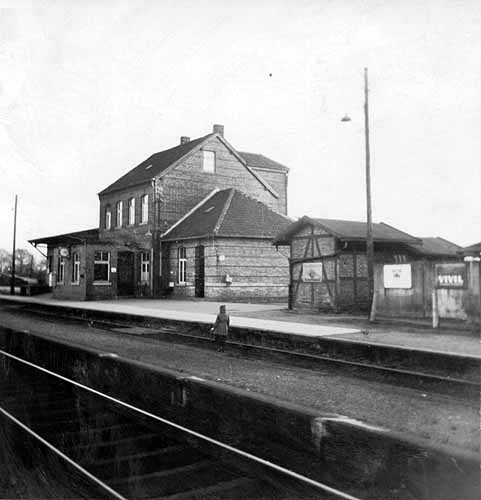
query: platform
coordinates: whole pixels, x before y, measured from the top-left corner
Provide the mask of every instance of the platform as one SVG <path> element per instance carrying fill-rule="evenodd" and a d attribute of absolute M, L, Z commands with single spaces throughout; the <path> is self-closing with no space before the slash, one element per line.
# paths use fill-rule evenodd
<path fill-rule="evenodd" d="M 401 324 L 397 321 L 384 321 L 371 324 L 363 316 L 332 314 L 306 314 L 289 311 L 285 303 L 225 303 L 200 300 L 142 299 L 130 299 L 95 301 L 70 301 L 53 299 L 50 294 L 32 297 L 1 295 L 0 300 L 22 303 L 42 304 L 70 308 L 129 314 L 139 316 L 205 323 L 213 323 L 220 305 L 225 304 L 231 317 L 231 326 L 318 338 L 327 337 L 348 340 L 361 343 L 399 347 L 424 351 L 481 357 L 481 347 L 479 343 L 479 332 L 443 329 L 435 330 L 426 327 L 425 322 L 419 320 L 419 326 Z"/>
<path fill-rule="evenodd" d="M 38 297 L 6 296 L 2 295 L 0 298 L 23 303 L 52 305 L 69 308 L 91 310 L 151 317 L 164 319 L 188 321 L 206 323 L 214 323 L 220 304 L 227 304 L 227 310 L 231 317 L 231 326 L 313 337 L 320 337 L 360 333 L 359 328 L 349 328 L 327 325 L 320 325 L 297 322 L 289 322 L 258 318 L 252 318 L 241 316 L 243 313 L 264 311 L 280 309 L 283 305 L 277 304 L 225 303 L 205 301 L 193 301 L 138 299 L 132 299 L 97 301 L 65 301 L 53 299 L 49 297 Z"/>

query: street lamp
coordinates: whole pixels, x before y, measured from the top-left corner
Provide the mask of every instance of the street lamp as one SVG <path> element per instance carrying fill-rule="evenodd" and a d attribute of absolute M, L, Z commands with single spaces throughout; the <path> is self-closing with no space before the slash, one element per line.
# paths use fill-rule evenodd
<path fill-rule="evenodd" d="M 373 238 L 372 217 L 371 194 L 370 161 L 369 119 L 368 96 L 368 69 L 364 67 L 364 106 L 365 152 L 365 168 L 366 190 L 367 227 L 366 230 L 366 245 L 368 289 L 368 294 L 369 302 L 372 306 L 372 302 L 374 294 L 374 251 Z M 352 120 L 347 114 L 340 120 L 343 122 L 348 122 Z M 370 318 L 373 316 L 370 313 Z"/>

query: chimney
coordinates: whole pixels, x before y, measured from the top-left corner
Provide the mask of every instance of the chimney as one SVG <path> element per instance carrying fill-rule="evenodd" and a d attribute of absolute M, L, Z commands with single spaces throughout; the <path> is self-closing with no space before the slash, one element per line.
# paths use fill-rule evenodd
<path fill-rule="evenodd" d="M 180 144 L 184 144 L 190 142 L 190 137 L 185 136 L 181 136 L 180 139 Z"/>
<path fill-rule="evenodd" d="M 219 124 L 214 124 L 213 127 L 213 133 L 219 134 L 219 135 L 223 137 L 224 135 L 224 126 Z"/>

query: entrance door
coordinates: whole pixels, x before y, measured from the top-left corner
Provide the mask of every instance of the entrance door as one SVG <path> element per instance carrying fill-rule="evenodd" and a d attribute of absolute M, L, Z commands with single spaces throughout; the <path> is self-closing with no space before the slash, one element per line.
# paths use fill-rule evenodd
<path fill-rule="evenodd" d="M 200 245 L 195 248 L 195 297 L 204 297 L 205 271 L 204 246 Z"/>
<path fill-rule="evenodd" d="M 134 277 L 134 252 L 125 251 L 125 252 L 118 252 L 117 279 L 117 290 L 119 296 L 123 296 L 134 295 L 135 288 Z"/>

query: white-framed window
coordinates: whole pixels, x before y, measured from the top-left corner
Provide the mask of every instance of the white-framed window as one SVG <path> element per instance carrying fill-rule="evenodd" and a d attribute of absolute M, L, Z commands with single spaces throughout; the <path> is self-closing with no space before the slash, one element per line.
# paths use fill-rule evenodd
<path fill-rule="evenodd" d="M 64 257 L 58 257 L 57 278 L 57 284 L 62 284 L 64 283 L 65 275 L 65 264 L 66 262 Z"/>
<path fill-rule="evenodd" d="M 118 201 L 116 204 L 116 227 L 122 227 L 122 219 L 123 207 L 123 203 L 122 201 Z"/>
<path fill-rule="evenodd" d="M 211 151 L 205 151 L 204 149 L 203 154 L 203 159 L 202 163 L 203 167 L 203 171 L 208 172 L 215 172 L 215 168 L 216 160 L 215 152 Z"/>
<path fill-rule="evenodd" d="M 141 282 L 145 283 L 146 282 L 150 282 L 150 252 L 146 251 L 141 253 L 141 272 L 140 276 Z"/>
<path fill-rule="evenodd" d="M 108 282 L 110 279 L 110 252 L 104 251 L 95 251 L 94 256 L 94 281 L 101 282 Z"/>
<path fill-rule="evenodd" d="M 80 278 L 80 255 L 78 252 L 74 252 L 72 256 L 72 284 L 79 284 Z"/>
<path fill-rule="evenodd" d="M 130 225 L 134 225 L 135 223 L 135 198 L 133 197 L 129 199 L 128 204 L 128 224 Z"/>
<path fill-rule="evenodd" d="M 110 230 L 111 228 L 111 210 L 110 205 L 108 205 L 105 210 L 105 228 L 106 230 Z"/>
<path fill-rule="evenodd" d="M 178 283 L 185 283 L 186 281 L 186 265 L 187 261 L 186 254 L 186 248 L 184 247 L 179 247 L 177 250 L 177 260 L 178 266 L 177 279 Z"/>
<path fill-rule="evenodd" d="M 147 223 L 148 221 L 148 194 L 144 194 L 141 198 L 141 223 Z"/>

